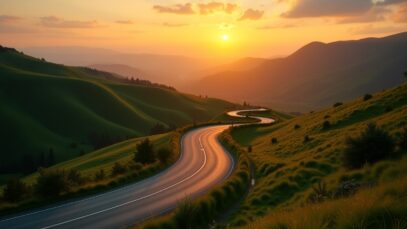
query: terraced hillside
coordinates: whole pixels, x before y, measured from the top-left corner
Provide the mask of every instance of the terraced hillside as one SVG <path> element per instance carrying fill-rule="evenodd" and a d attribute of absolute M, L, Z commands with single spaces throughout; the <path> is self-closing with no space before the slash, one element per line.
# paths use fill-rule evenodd
<path fill-rule="evenodd" d="M 331 108 L 290 119 L 277 124 L 264 127 L 242 127 L 233 129 L 229 134 L 244 147 L 250 147 L 252 151 L 249 154 L 256 167 L 256 183 L 237 211 L 228 221 L 233 226 L 246 226 L 250 228 L 405 228 L 406 223 L 407 160 L 406 149 L 402 147 L 401 139 L 406 136 L 407 118 L 407 83 L 371 96 L 367 95 L 352 102 L 343 104 L 339 103 Z M 357 137 L 365 130 L 369 123 L 373 123 L 390 134 L 399 145 L 395 150 L 398 154 L 389 159 L 372 164 L 368 164 L 358 169 L 348 169 L 343 164 L 343 157 L 348 137 Z M 357 195 L 352 195 L 355 190 Z"/>
<path fill-rule="evenodd" d="M 13 49 L 0 47 L 0 127 L 1 150 L 0 159 L 0 172 L 18 172 L 28 168 L 36 169 L 38 165 L 63 161 L 115 142 L 135 137 L 149 135 L 151 131 L 163 129 L 175 126 L 182 126 L 189 123 L 209 120 L 230 108 L 233 104 L 220 100 L 208 98 L 202 98 L 180 93 L 171 88 L 138 80 L 128 80 L 118 79 L 112 74 L 81 67 L 71 67 L 50 63 L 42 59 L 37 59 L 23 54 Z"/>

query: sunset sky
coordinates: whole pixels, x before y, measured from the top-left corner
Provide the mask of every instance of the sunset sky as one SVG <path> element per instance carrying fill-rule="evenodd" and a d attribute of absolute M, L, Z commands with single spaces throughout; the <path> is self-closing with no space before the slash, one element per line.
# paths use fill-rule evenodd
<path fill-rule="evenodd" d="M 104 48 L 125 52 L 140 53 L 176 54 L 201 57 L 246 56 L 269 57 L 289 54 L 308 42 L 316 40 L 325 42 L 375 36 L 382 36 L 407 31 L 407 0 L 260 0 L 220 1 L 200 0 L 196 1 L 164 0 L 7 0 L 0 0 L 0 45 L 20 48 L 36 46 L 80 46 Z"/>

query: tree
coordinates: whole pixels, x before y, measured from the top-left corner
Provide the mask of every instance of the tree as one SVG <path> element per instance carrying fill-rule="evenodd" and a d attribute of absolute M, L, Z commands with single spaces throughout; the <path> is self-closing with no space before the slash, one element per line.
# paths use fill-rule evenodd
<path fill-rule="evenodd" d="M 393 156 L 395 144 L 391 136 L 385 131 L 375 125 L 375 124 L 370 123 L 360 136 L 354 138 L 350 137 L 346 139 L 346 146 L 343 157 L 343 161 L 345 166 L 349 168 L 361 168 L 364 164 L 369 163 L 371 164 L 376 162 Z"/>
<path fill-rule="evenodd" d="M 155 161 L 155 153 L 153 144 L 152 144 L 148 138 L 147 138 L 141 142 L 141 143 L 137 145 L 136 151 L 134 156 L 134 160 L 135 162 L 139 162 L 143 164 L 147 164 L 152 163 Z"/>
<path fill-rule="evenodd" d="M 277 144 L 278 143 L 278 139 L 275 137 L 274 136 L 271 140 L 272 145 L 273 144 Z"/>
<path fill-rule="evenodd" d="M 125 173 L 127 170 L 127 168 L 123 165 L 117 162 L 116 161 L 112 169 L 112 174 L 110 175 L 115 176 L 120 175 Z"/>
<path fill-rule="evenodd" d="M 333 107 L 338 107 L 343 105 L 343 103 L 342 102 L 338 102 L 334 104 Z"/>
<path fill-rule="evenodd" d="M 60 195 L 61 193 L 69 190 L 69 182 L 67 181 L 65 172 L 60 170 L 50 170 L 40 169 L 39 171 L 39 175 L 35 187 L 38 194 L 43 197 L 55 197 Z"/>
<path fill-rule="evenodd" d="M 401 150 L 406 151 L 407 149 L 407 127 L 404 127 L 402 132 L 400 134 L 398 141 L 398 145 L 400 149 Z"/>
<path fill-rule="evenodd" d="M 99 171 L 95 173 L 95 181 L 99 181 L 105 179 L 106 176 L 104 171 L 105 170 L 101 169 Z"/>
<path fill-rule="evenodd" d="M 80 185 L 84 183 L 85 183 L 85 179 L 82 175 L 81 173 L 74 169 L 72 169 L 68 172 L 67 177 L 67 179 L 71 184 Z"/>
<path fill-rule="evenodd" d="M 249 153 L 252 152 L 252 146 L 250 144 L 247 149 L 247 150 Z"/>
<path fill-rule="evenodd" d="M 331 127 L 331 123 L 327 120 L 323 122 L 322 129 L 325 130 L 329 129 Z"/>
<path fill-rule="evenodd" d="M 365 101 L 370 100 L 373 96 L 371 94 L 367 94 L 363 97 L 363 101 Z"/>
<path fill-rule="evenodd" d="M 157 152 L 157 157 L 159 161 L 163 164 L 167 164 L 170 160 L 172 155 L 172 153 L 170 149 L 166 147 L 162 147 L 164 148 L 160 148 Z"/>
<path fill-rule="evenodd" d="M 23 199 L 24 197 L 27 193 L 28 192 L 28 188 L 26 184 L 24 183 L 19 179 L 13 178 L 15 179 L 10 179 L 5 186 L 3 192 L 3 199 L 9 202 L 17 202 Z"/>

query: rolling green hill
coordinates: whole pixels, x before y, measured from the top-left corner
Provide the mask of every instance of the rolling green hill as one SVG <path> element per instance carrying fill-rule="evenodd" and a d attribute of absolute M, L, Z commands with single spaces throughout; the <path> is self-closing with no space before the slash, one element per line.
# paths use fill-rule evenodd
<path fill-rule="evenodd" d="M 343 166 L 342 160 L 347 138 L 359 136 L 369 123 L 374 123 L 389 133 L 397 142 L 403 129 L 407 127 L 407 84 L 403 84 L 398 87 L 381 92 L 368 99 L 360 98 L 355 101 L 320 111 L 300 116 L 268 126 L 251 126 L 232 129 L 229 133 L 243 147 L 253 146 L 249 154 L 255 165 L 256 184 L 229 220 L 230 226 L 241 226 L 245 225 L 249 228 L 405 228 L 407 211 L 406 207 L 407 173 L 406 167 L 407 157 L 405 150 L 397 149 L 402 154 L 392 159 L 384 160 L 374 164 L 368 164 L 359 169 L 349 169 Z M 329 196 L 334 193 L 338 193 L 353 185 L 359 190 L 355 195 L 349 194 L 349 198 Z M 315 202 L 315 194 L 322 196 Z M 322 188 L 318 188 L 318 182 L 322 182 Z"/>
<path fill-rule="evenodd" d="M 202 98 L 180 93 L 171 88 L 143 81 L 129 81 L 117 78 L 112 74 L 81 67 L 71 67 L 51 63 L 25 55 L 13 49 L 0 47 L 0 124 L 1 128 L 0 133 L 1 144 L 0 167 L 0 172 L 17 172 L 22 171 L 21 167 L 34 167 L 46 161 L 57 162 L 67 160 L 100 147 L 128 138 L 148 135 L 153 127 L 159 124 L 163 127 L 181 126 L 194 122 L 209 120 L 223 112 L 234 104 L 220 100 L 208 98 Z"/>

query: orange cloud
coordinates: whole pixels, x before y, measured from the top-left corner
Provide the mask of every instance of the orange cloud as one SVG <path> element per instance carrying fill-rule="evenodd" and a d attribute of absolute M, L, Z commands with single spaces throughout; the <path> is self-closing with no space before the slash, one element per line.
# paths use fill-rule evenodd
<path fill-rule="evenodd" d="M 245 20 L 258 20 L 262 18 L 264 14 L 264 11 L 251 9 L 247 9 L 244 13 L 241 18 L 237 19 L 240 21 Z"/>
<path fill-rule="evenodd" d="M 212 14 L 216 12 L 224 12 L 230 14 L 237 10 L 239 8 L 237 4 L 233 4 L 229 3 L 225 4 L 220 2 L 212 2 L 208 3 L 204 3 L 198 4 L 199 13 L 203 15 Z"/>
<path fill-rule="evenodd" d="M 130 20 L 118 20 L 116 21 L 115 22 L 115 23 L 122 24 L 132 24 L 134 23 Z"/>
<path fill-rule="evenodd" d="M 400 5 L 396 12 L 395 13 L 392 17 L 392 19 L 394 22 L 403 23 L 407 22 L 407 3 Z"/>
<path fill-rule="evenodd" d="M 8 15 L 0 15 L 0 23 L 14 23 L 21 20 L 21 18 L 19 17 Z"/>
<path fill-rule="evenodd" d="M 97 22 L 95 21 L 84 21 L 66 20 L 53 16 L 49 16 L 47 17 L 41 17 L 40 20 L 41 25 L 46 27 L 55 28 L 94 28 L 99 26 Z"/>
<path fill-rule="evenodd" d="M 191 3 L 188 3 L 184 4 L 178 4 L 170 6 L 166 6 L 156 5 L 153 6 L 153 9 L 160 13 L 170 13 L 175 14 L 186 15 L 195 14 L 194 9 L 193 11 L 192 5 Z"/>

